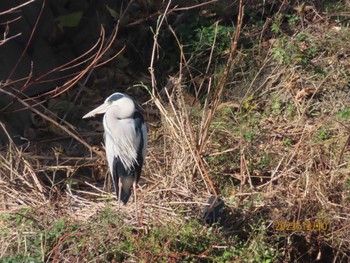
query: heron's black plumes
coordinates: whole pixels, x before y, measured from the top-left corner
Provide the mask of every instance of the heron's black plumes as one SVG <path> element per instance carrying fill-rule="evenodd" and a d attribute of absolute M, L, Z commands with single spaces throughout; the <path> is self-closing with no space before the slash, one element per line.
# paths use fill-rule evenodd
<path fill-rule="evenodd" d="M 125 167 L 121 161 L 117 158 L 114 159 L 113 180 L 117 197 L 119 196 L 119 179 L 120 181 L 122 186 L 121 191 L 121 198 L 120 196 L 121 201 L 125 204 L 127 203 L 131 195 L 131 188 L 133 184 L 134 181 L 138 182 L 139 178 L 140 178 L 143 160 L 142 155 L 138 155 L 138 163 L 135 163 L 133 167 L 131 168 L 125 168 Z"/>
<path fill-rule="evenodd" d="M 125 206 L 128 201 L 131 195 L 131 190 L 129 189 L 128 191 L 130 192 L 126 193 L 122 190 L 121 195 L 121 200 Z M 117 194 L 118 196 L 118 193 Z"/>
<path fill-rule="evenodd" d="M 128 201 L 131 195 L 131 188 L 133 183 L 134 177 L 130 176 L 124 176 L 126 177 L 121 177 L 122 188 L 121 189 L 121 196 L 120 198 L 121 200 L 124 204 L 125 205 Z M 119 185 L 117 185 L 116 190 L 116 195 L 119 196 Z M 118 182 L 117 184 L 119 184 Z"/>

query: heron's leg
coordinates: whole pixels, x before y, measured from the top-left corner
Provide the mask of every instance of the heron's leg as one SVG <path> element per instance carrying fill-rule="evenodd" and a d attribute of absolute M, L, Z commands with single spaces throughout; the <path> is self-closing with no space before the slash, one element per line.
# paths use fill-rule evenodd
<path fill-rule="evenodd" d="M 136 177 L 133 182 L 134 199 L 135 201 L 135 210 L 136 220 L 138 223 L 138 207 L 137 200 L 136 185 L 137 187 Z"/>
<path fill-rule="evenodd" d="M 119 187 L 118 192 L 118 211 L 120 208 L 121 193 L 122 189 L 122 181 L 120 176 L 118 179 L 118 189 Z"/>

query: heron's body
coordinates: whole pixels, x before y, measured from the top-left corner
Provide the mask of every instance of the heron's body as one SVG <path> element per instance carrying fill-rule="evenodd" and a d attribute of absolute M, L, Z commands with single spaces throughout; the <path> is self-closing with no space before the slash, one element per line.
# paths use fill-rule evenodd
<path fill-rule="evenodd" d="M 113 112 L 107 111 L 104 117 L 104 126 L 109 128 L 105 130 L 105 138 L 106 154 L 109 167 L 116 193 L 119 194 L 119 179 L 122 182 L 121 201 L 126 204 L 131 194 L 130 190 L 134 181 L 138 182 L 140 178 L 143 163 L 146 153 L 146 148 L 147 138 L 145 137 L 147 133 L 143 117 L 139 112 L 135 111 L 130 118 L 123 119 L 119 119 L 113 116 Z M 124 135 L 120 137 L 113 137 L 113 132 Z M 125 141 L 129 142 L 126 145 Z"/>
<path fill-rule="evenodd" d="M 105 131 L 105 141 L 106 155 L 115 191 L 118 197 L 118 205 L 121 200 L 125 205 L 131 194 L 131 189 L 133 186 L 135 198 L 136 213 L 137 215 L 136 189 L 136 185 L 140 178 L 142 166 L 146 155 L 147 139 L 147 131 L 143 116 L 136 108 L 132 99 L 126 95 L 121 93 L 114 93 L 106 99 L 102 105 L 85 115 L 83 118 L 91 117 L 99 114 L 104 113 L 103 123 Z"/>

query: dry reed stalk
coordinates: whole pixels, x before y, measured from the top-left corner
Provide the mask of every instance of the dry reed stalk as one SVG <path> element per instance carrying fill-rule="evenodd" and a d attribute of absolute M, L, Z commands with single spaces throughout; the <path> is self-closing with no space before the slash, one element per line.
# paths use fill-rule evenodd
<path fill-rule="evenodd" d="M 151 91 L 152 100 L 159 110 L 166 123 L 167 131 L 170 135 L 170 139 L 175 147 L 180 147 L 171 149 L 171 152 L 176 155 L 171 160 L 180 160 L 174 163 L 173 170 L 177 173 L 184 174 L 189 167 L 191 170 L 187 172 L 188 176 L 184 176 L 185 185 L 191 184 L 193 172 L 198 170 L 208 191 L 217 195 L 214 187 L 211 181 L 204 163 L 202 157 L 206 143 L 209 138 L 208 134 L 209 128 L 221 99 L 222 92 L 227 82 L 228 76 L 234 62 L 234 56 L 237 48 L 237 44 L 241 29 L 243 20 L 243 14 L 244 10 L 242 0 L 239 6 L 239 13 L 234 36 L 231 41 L 231 48 L 224 72 L 214 93 L 215 94 L 208 94 L 205 110 L 203 112 L 203 120 L 199 131 L 195 128 L 189 119 L 190 114 L 186 106 L 183 98 L 182 73 L 182 64 L 180 64 L 180 70 L 177 79 L 173 78 L 171 81 L 171 87 L 172 93 L 169 94 L 170 91 L 168 87 L 163 90 L 164 95 L 169 106 L 165 106 L 165 103 L 160 94 L 158 94 L 155 79 L 153 66 L 156 59 L 157 39 L 158 33 L 168 9 L 169 5 L 159 21 L 154 34 L 154 42 L 151 63 L 149 67 L 152 81 L 152 93 Z M 170 28 L 177 42 L 181 52 L 180 57 L 180 61 L 184 61 L 185 66 L 189 72 L 188 65 L 182 49 L 182 46 L 173 30 Z M 191 164 L 187 168 L 183 166 L 185 162 Z M 176 167 L 184 167 L 185 169 L 177 171 Z M 198 138 L 196 138 L 194 130 L 197 130 Z M 212 47 L 212 54 L 215 44 L 215 40 Z M 211 62 L 211 57 L 207 67 L 208 69 Z M 209 97 L 211 107 L 209 108 Z M 188 178 L 190 182 L 185 179 Z"/>
<path fill-rule="evenodd" d="M 6 151 L 0 151 L 0 193 L 4 201 L 2 205 L 6 210 L 17 206 L 18 202 L 22 205 L 38 205 L 47 202 L 46 194 L 46 190 L 37 175 L 35 170 L 23 155 L 22 151 L 13 143 L 4 125 L 0 122 L 1 127 L 7 135 L 10 142 Z"/>

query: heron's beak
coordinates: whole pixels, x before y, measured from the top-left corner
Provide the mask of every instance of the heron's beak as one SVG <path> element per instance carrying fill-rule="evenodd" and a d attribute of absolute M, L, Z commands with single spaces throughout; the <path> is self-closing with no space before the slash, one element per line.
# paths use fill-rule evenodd
<path fill-rule="evenodd" d="M 108 108 L 108 105 L 107 104 L 103 104 L 101 105 L 88 113 L 82 117 L 83 119 L 91 117 L 93 117 L 98 114 L 102 114 L 106 112 Z"/>

